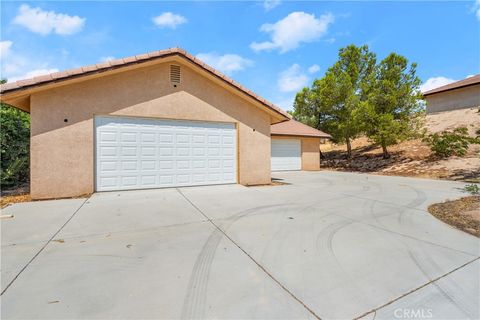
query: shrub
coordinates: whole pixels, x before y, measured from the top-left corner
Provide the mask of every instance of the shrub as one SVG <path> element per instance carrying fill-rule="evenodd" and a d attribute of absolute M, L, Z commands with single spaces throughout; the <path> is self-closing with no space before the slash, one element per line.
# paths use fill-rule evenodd
<path fill-rule="evenodd" d="M 480 193 L 480 189 L 478 185 L 478 184 L 471 183 L 473 184 L 469 184 L 464 187 L 464 190 L 472 195 L 478 195 Z"/>
<path fill-rule="evenodd" d="M 1 151 L 0 182 L 2 189 L 14 187 L 28 181 L 29 177 L 29 156 L 30 122 L 29 114 L 2 103 L 0 110 L 0 137 Z"/>
<path fill-rule="evenodd" d="M 480 144 L 480 140 L 477 136 L 476 138 L 468 136 L 468 131 L 466 127 L 455 128 L 453 131 L 444 131 L 440 133 L 436 133 L 428 135 L 423 138 L 423 141 L 427 143 L 430 147 L 433 153 L 437 156 L 441 158 L 445 158 L 453 155 L 460 156 L 464 156 L 468 149 L 469 145 L 474 144 Z"/>

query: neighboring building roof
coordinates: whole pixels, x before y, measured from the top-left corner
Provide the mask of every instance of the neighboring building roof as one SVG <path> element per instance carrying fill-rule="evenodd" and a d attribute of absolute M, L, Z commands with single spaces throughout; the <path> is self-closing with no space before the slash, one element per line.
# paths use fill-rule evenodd
<path fill-rule="evenodd" d="M 425 96 L 437 93 L 443 92 L 473 85 L 480 84 L 480 74 L 479 74 L 472 76 L 465 79 L 448 84 L 428 91 L 422 94 Z"/>
<path fill-rule="evenodd" d="M 271 135 L 294 136 L 317 137 L 326 138 L 330 138 L 332 137 L 328 134 L 316 129 L 297 121 L 292 119 L 292 120 L 287 121 L 271 125 Z"/>
<path fill-rule="evenodd" d="M 2 96 L 6 94 L 41 86 L 52 83 L 56 83 L 80 77 L 112 70 L 170 56 L 177 55 L 182 57 L 198 66 L 259 102 L 266 107 L 272 110 L 283 117 L 290 119 L 290 115 L 280 108 L 249 90 L 220 72 L 206 64 L 194 56 L 182 49 L 178 48 L 171 48 L 164 50 L 156 51 L 129 57 L 109 61 L 96 64 L 68 70 L 35 77 L 30 79 L 20 80 L 15 82 L 7 83 L 0 85 L 0 93 Z"/>

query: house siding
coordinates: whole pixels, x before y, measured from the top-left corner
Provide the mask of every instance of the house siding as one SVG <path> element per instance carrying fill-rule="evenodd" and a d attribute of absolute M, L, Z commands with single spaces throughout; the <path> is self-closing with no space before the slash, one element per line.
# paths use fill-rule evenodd
<path fill-rule="evenodd" d="M 432 94 L 425 97 L 427 104 L 426 111 L 428 114 L 433 113 L 467 108 L 476 107 L 480 106 L 480 84 L 470 86 Z"/>

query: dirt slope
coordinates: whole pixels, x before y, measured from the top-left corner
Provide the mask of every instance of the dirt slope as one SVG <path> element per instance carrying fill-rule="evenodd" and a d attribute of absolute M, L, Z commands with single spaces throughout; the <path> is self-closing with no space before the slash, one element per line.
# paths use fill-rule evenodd
<path fill-rule="evenodd" d="M 389 175 L 413 176 L 459 180 L 474 181 L 480 178 L 480 146 L 471 147 L 465 157 L 452 157 L 442 160 L 433 159 L 429 147 L 419 140 L 406 141 L 388 148 L 391 155 L 391 159 L 383 159 L 381 148 L 370 143 L 367 138 L 363 137 L 353 140 L 353 160 L 345 160 L 346 145 L 325 144 L 320 147 L 325 158 L 322 162 L 322 169 L 368 172 Z M 427 115 L 425 121 L 425 127 L 428 132 L 433 133 L 466 126 L 473 137 L 480 128 L 480 117 L 479 108 L 472 108 Z"/>

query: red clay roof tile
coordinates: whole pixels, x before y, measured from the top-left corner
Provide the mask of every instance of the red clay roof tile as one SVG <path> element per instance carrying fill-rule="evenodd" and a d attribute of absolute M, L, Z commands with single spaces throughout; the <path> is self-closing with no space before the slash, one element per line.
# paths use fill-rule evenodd
<path fill-rule="evenodd" d="M 68 78 L 80 76 L 107 69 L 120 68 L 129 64 L 138 63 L 145 61 L 163 57 L 168 55 L 175 54 L 180 55 L 226 82 L 253 98 L 272 110 L 286 118 L 292 118 L 285 111 L 257 95 L 252 91 L 247 89 L 217 70 L 206 64 L 194 56 L 182 49 L 178 48 L 171 48 L 164 50 L 156 51 L 149 53 L 114 60 L 109 62 L 105 62 L 65 71 L 57 72 L 43 76 L 0 85 L 0 94 L 4 95 L 10 92 L 38 86 L 61 80 L 68 80 Z"/>
<path fill-rule="evenodd" d="M 332 137 L 328 134 L 316 129 L 297 121 L 292 119 L 292 120 L 287 121 L 271 125 L 271 135 L 294 136 L 304 136 L 313 137 L 330 138 Z"/>

